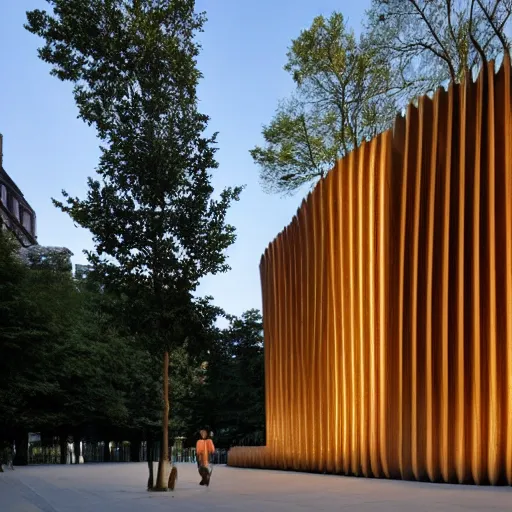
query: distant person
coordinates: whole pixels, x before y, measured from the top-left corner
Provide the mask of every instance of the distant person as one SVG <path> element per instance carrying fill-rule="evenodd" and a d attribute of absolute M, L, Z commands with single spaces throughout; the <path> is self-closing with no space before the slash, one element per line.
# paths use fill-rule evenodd
<path fill-rule="evenodd" d="M 208 431 L 205 428 L 200 431 L 201 438 L 196 442 L 196 454 L 198 469 L 200 475 L 202 479 L 198 485 L 209 486 L 211 474 L 210 455 L 216 451 L 212 440 L 209 435 Z"/>
<path fill-rule="evenodd" d="M 13 447 L 9 442 L 5 443 L 3 447 L 2 452 L 0 455 L 0 470 L 3 463 L 4 464 L 9 468 L 9 469 L 14 470 L 13 461 L 14 458 Z"/>

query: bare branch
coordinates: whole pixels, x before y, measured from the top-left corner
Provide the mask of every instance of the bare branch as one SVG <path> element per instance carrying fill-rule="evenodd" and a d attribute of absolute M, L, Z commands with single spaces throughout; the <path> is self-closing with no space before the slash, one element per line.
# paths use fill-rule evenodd
<path fill-rule="evenodd" d="M 500 0 L 497 0 L 496 4 L 494 8 L 493 13 L 489 13 L 486 8 L 483 4 L 481 0 L 476 0 L 479 6 L 486 17 L 486 19 L 500 41 L 503 47 L 505 53 L 509 52 L 510 48 L 510 44 L 509 44 L 501 30 L 497 27 L 494 21 L 494 16 L 496 12 Z M 508 19 L 509 14 L 505 19 Z"/>
<path fill-rule="evenodd" d="M 449 31 L 453 41 L 457 46 L 457 39 L 455 35 L 452 23 L 451 16 L 452 4 L 452 0 L 446 0 L 447 12 L 447 18 Z"/>
<path fill-rule="evenodd" d="M 408 0 L 416 9 L 425 23 L 444 54 L 445 55 L 441 57 L 442 53 L 437 51 L 434 53 L 447 62 L 449 69 L 451 78 L 454 83 L 456 80 L 456 75 L 455 70 L 451 61 L 449 52 L 447 51 L 435 30 L 429 20 L 424 11 L 421 9 L 416 0 Z"/>
<path fill-rule="evenodd" d="M 382 48 L 399 52 L 411 50 L 418 50 L 421 48 L 428 50 L 433 53 L 441 59 L 445 61 L 452 70 L 451 60 L 433 46 L 429 44 L 422 41 L 418 41 L 411 43 L 404 43 L 399 40 L 402 45 L 398 47 L 390 45 L 383 45 Z"/>
<path fill-rule="evenodd" d="M 482 60 L 482 65 L 486 63 L 486 58 L 485 54 L 483 50 L 477 41 L 473 34 L 473 16 L 474 10 L 475 0 L 471 0 L 470 16 L 469 25 L 469 36 L 472 43 L 475 48 L 480 55 Z"/>

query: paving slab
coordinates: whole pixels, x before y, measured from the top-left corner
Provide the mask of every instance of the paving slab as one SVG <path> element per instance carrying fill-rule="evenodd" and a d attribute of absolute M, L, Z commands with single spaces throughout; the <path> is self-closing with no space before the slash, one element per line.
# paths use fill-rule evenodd
<path fill-rule="evenodd" d="M 342 477 L 338 476 L 231 468 L 224 466 L 215 466 L 210 487 L 206 488 L 197 485 L 200 479 L 195 464 L 179 464 L 179 477 L 175 491 L 167 493 L 148 493 L 145 489 L 147 478 L 147 465 L 143 463 L 65 465 L 20 467 L 0 474 L 0 512 L 76 512 L 159 511 L 169 510 L 186 511 L 213 510 L 250 512 L 263 511 L 310 511 L 449 512 L 471 511 L 512 512 L 512 487 L 479 487 Z"/>

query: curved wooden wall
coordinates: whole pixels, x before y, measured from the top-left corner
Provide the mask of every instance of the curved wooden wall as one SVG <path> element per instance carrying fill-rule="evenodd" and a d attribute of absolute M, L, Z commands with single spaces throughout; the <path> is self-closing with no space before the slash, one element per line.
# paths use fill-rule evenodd
<path fill-rule="evenodd" d="M 433 99 L 421 98 L 417 108 L 410 105 L 405 119 L 399 118 L 392 129 L 343 158 L 303 203 L 290 225 L 270 244 L 261 261 L 266 361 L 267 446 L 262 448 L 235 448 L 229 454 L 229 465 L 289 469 L 365 476 L 482 484 L 512 483 L 512 132 L 510 60 L 507 56 L 497 75 L 491 62 L 483 68 L 477 81 L 438 90 Z"/>

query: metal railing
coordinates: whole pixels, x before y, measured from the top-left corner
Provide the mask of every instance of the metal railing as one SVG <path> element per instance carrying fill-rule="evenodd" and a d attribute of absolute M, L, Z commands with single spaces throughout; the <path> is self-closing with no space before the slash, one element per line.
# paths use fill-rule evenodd
<path fill-rule="evenodd" d="M 59 444 L 44 445 L 39 441 L 29 443 L 28 452 L 28 465 L 55 464 L 61 463 L 61 448 Z M 81 442 L 80 462 L 89 463 L 100 463 L 105 461 L 105 443 L 102 441 L 98 442 Z M 129 442 L 124 441 L 122 442 L 111 442 L 109 448 L 110 458 L 110 462 L 131 462 L 131 447 Z M 183 448 L 172 447 L 170 450 L 170 459 L 174 463 L 196 463 L 196 452 L 195 448 Z M 217 449 L 211 457 L 212 464 L 227 464 L 227 450 L 223 449 Z M 76 463 L 76 456 L 73 444 L 68 444 L 66 458 L 66 464 Z M 145 462 L 148 460 L 148 450 L 147 445 L 144 441 L 140 447 L 139 460 Z M 153 461 L 158 463 L 159 457 L 159 442 L 153 444 Z"/>
<path fill-rule="evenodd" d="M 170 450 L 169 459 L 174 463 L 196 463 L 196 448 L 177 448 L 173 446 Z M 214 464 L 227 464 L 227 450 L 223 449 L 217 449 L 211 456 L 211 462 Z M 141 443 L 140 460 L 143 461 L 148 461 L 147 447 L 145 443 Z M 153 462 L 159 461 L 159 441 L 154 444 Z"/>

